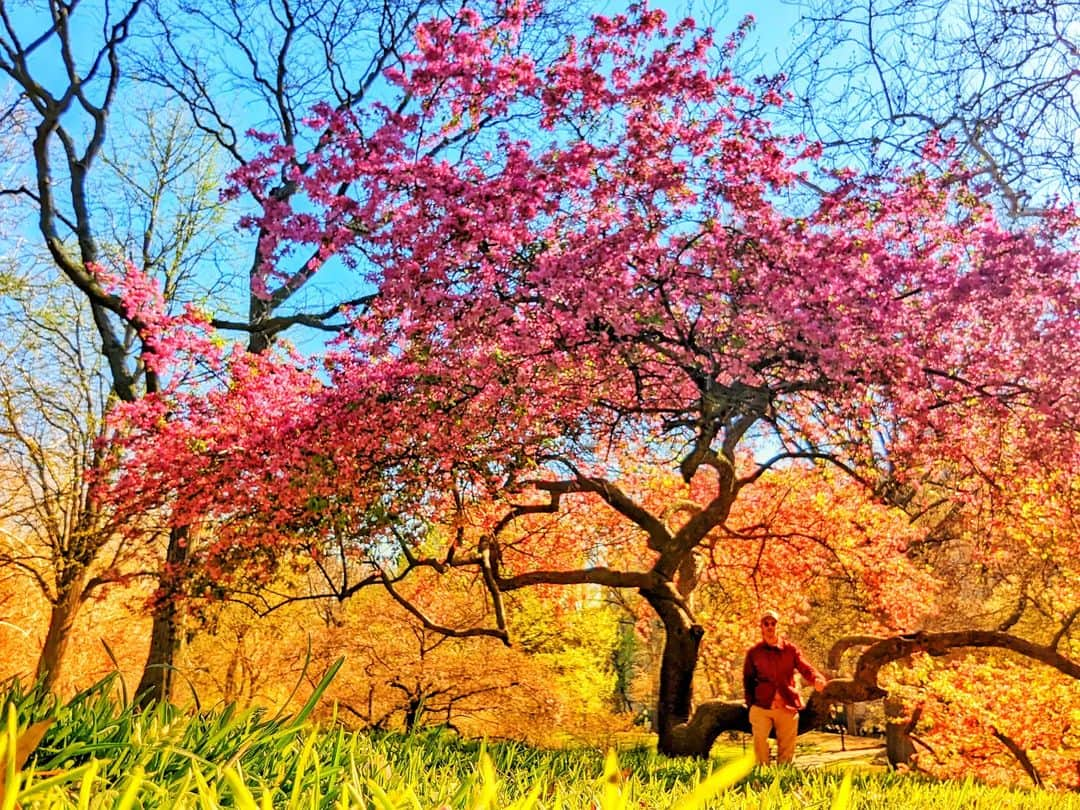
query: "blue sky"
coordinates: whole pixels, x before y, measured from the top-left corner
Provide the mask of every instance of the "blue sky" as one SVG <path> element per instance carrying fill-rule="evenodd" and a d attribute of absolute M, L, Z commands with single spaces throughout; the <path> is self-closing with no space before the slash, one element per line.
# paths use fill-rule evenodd
<path fill-rule="evenodd" d="M 755 28 L 747 43 L 747 50 L 757 53 L 765 60 L 762 73 L 775 69 L 785 56 L 792 43 L 791 29 L 800 19 L 801 11 L 797 0 L 728 0 L 650 0 L 650 6 L 664 9 L 674 19 L 690 16 L 700 23 L 710 25 L 715 29 L 719 39 L 736 29 L 742 19 L 748 15 L 753 15 L 756 21 Z M 606 5 L 613 10 L 626 5 L 625 0 L 606 0 Z"/>

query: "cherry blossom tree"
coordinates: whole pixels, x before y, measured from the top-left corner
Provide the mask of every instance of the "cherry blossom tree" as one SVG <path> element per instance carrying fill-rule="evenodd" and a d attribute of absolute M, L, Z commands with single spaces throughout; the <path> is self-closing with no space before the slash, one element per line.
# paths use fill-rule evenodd
<path fill-rule="evenodd" d="M 756 97 L 718 59 L 737 48 L 738 35 L 721 44 L 687 20 L 669 29 L 664 14 L 639 4 L 624 15 L 600 18 L 545 69 L 513 46 L 535 12 L 532 4 L 510 2 L 494 27 L 469 11 L 417 27 L 418 51 L 388 76 L 412 112 L 391 98 L 359 110 L 320 105 L 309 122 L 323 135 L 304 172 L 284 169 L 299 193 L 285 200 L 269 191 L 296 150 L 267 136 L 267 153 L 235 174 L 235 182 L 264 203 L 248 224 L 260 232 L 261 274 L 270 286 L 291 254 L 309 255 L 312 274 L 330 259 L 345 261 L 372 291 L 350 314 L 349 329 L 324 355 L 309 359 L 285 351 L 221 356 L 222 386 L 164 391 L 117 410 L 114 472 L 102 492 L 121 508 L 144 511 L 168 502 L 178 523 L 211 528 L 213 540 L 201 554 L 204 597 L 234 577 L 256 586 L 298 553 L 310 558 L 337 599 L 370 585 L 382 586 L 429 630 L 508 639 L 503 598 L 523 588 L 587 584 L 638 591 L 665 628 L 657 712 L 661 752 L 704 755 L 720 730 L 745 724 L 745 708 L 718 701 L 693 702 L 693 681 L 704 631 L 690 600 L 699 553 L 740 542 L 740 503 L 775 471 L 796 465 L 844 473 L 874 502 L 909 505 L 940 453 L 962 466 L 978 462 L 949 449 L 969 425 L 1016 419 L 1036 441 L 1017 445 L 1062 463 L 1075 458 L 1077 401 L 1070 362 L 1080 313 L 1070 211 L 1057 212 L 1022 233 L 1002 228 L 962 164 L 937 174 L 919 165 L 878 178 L 840 171 L 812 210 L 785 211 L 783 200 L 820 154 L 815 144 L 773 134 L 765 116 L 784 102 L 774 89 Z M 473 577 L 484 585 L 491 624 L 451 627 L 400 594 L 400 578 L 419 568 Z M 1013 644 L 1005 638 L 981 636 L 902 636 L 869 649 L 854 679 L 830 683 L 823 701 L 877 698 L 877 670 L 889 660 L 959 644 Z M 550 546 L 545 527 L 582 501 L 610 510 L 622 526 L 599 545 Z M 666 505 L 639 491 L 625 461 L 627 450 L 677 470 L 694 503 L 678 491 Z M 431 146 L 470 135 L 491 118 L 516 121 L 452 163 Z M 184 353 L 202 351 L 190 324 L 143 316 L 163 328 L 162 361 L 182 338 Z M 1011 647 L 1070 673 L 1077 664 L 1022 639 Z M 883 537 L 885 555 L 902 556 L 906 539 Z M 924 149 L 940 163 L 949 146 L 932 137 Z M 823 704 L 813 703 L 806 720 L 820 721 Z"/>

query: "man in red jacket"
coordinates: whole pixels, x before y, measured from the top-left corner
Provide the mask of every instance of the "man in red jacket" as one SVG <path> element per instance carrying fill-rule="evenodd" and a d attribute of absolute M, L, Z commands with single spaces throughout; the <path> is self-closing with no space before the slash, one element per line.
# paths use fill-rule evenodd
<path fill-rule="evenodd" d="M 798 712 L 802 707 L 802 699 L 795 689 L 794 674 L 796 670 L 820 692 L 824 687 L 827 679 L 809 663 L 795 645 L 779 636 L 779 613 L 768 609 L 761 617 L 762 641 L 749 649 L 746 655 L 743 674 L 745 698 L 752 730 L 756 760 L 759 765 L 767 765 L 770 760 L 769 732 L 775 727 L 777 742 L 777 761 L 781 763 L 793 763 L 798 725 Z"/>

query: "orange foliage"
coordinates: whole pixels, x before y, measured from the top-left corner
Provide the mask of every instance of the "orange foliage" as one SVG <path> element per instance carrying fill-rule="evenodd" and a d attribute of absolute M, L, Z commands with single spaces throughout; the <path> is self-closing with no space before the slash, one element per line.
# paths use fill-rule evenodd
<path fill-rule="evenodd" d="M 509 737 L 550 744 L 571 738 L 595 741 L 627 724 L 612 712 L 611 687 L 599 704 L 588 691 L 595 665 L 558 650 L 531 648 L 526 643 L 508 647 L 491 637 L 455 638 L 425 628 L 381 590 L 367 589 L 341 604 L 327 600 L 295 603 L 256 621 L 246 609 L 223 607 L 207 612 L 211 633 L 202 634 L 188 647 L 181 669 L 204 705 L 220 702 L 298 707 L 324 672 L 341 656 L 346 662 L 328 689 L 318 714 L 325 720 L 332 716 L 350 727 L 406 730 L 445 724 L 469 736 Z M 441 589 L 419 577 L 404 592 L 412 602 L 445 626 L 464 629 L 483 621 L 477 606 L 482 604 L 463 582 Z M 547 627 L 522 627 L 519 638 L 537 630 L 560 639 L 560 618 L 553 614 Z M 535 622 L 536 612 L 523 614 L 510 605 L 510 620 Z M 606 662 L 611 654 L 599 649 L 598 656 Z M 579 615 L 568 611 L 564 621 Z"/>
<path fill-rule="evenodd" d="M 957 655 L 953 660 L 939 661 L 925 657 L 895 674 L 900 682 L 899 691 L 911 706 L 920 705 L 924 708 L 915 734 L 925 745 L 917 748 L 916 766 L 942 778 L 960 778 L 970 775 L 997 784 L 1016 784 L 1029 780 L 1020 764 L 995 733 L 1008 738 L 1025 752 L 1047 787 L 1080 789 L 1080 694 L 1076 682 L 1046 667 L 1034 666 L 1025 660 L 998 653 Z"/>
<path fill-rule="evenodd" d="M 70 632 L 71 642 L 66 652 L 64 670 L 54 689 L 61 696 L 69 696 L 117 670 L 109 652 L 116 656 L 121 677 L 130 690 L 137 682 L 146 656 L 150 619 L 143 611 L 143 604 L 148 594 L 132 587 L 117 587 L 103 590 L 87 601 L 77 615 Z M 0 577 L 0 648 L 5 652 L 0 658 L 0 679 L 17 677 L 25 681 L 32 679 L 49 621 L 49 605 L 39 590 L 25 577 L 10 575 Z"/>

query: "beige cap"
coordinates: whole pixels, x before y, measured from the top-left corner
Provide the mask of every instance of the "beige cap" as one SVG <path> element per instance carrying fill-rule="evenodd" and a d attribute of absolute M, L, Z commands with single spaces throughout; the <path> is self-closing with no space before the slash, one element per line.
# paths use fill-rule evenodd
<path fill-rule="evenodd" d="M 763 620 L 766 618 L 771 618 L 779 622 L 780 617 L 779 613 L 773 609 L 766 609 L 761 615 L 760 619 Z"/>

